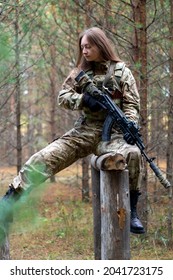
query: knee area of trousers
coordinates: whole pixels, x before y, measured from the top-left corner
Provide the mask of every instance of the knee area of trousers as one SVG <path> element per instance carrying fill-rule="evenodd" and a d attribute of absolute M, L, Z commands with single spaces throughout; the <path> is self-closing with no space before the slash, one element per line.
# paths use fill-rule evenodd
<path fill-rule="evenodd" d="M 30 157 L 26 163 L 26 165 L 31 165 L 32 164 L 33 165 L 38 164 L 44 161 L 44 156 L 39 152 L 36 153 Z"/>
<path fill-rule="evenodd" d="M 134 149 L 130 151 L 129 152 L 127 158 L 127 163 L 131 164 L 129 163 L 131 162 L 140 164 L 138 163 L 140 163 L 142 159 L 140 151 L 138 149 Z"/>
<path fill-rule="evenodd" d="M 128 154 L 127 161 L 127 167 L 129 171 L 129 175 L 131 179 L 134 178 L 132 179 L 136 178 L 135 181 L 138 178 L 140 173 L 142 169 L 142 158 L 140 152 L 139 153 L 136 149 L 135 151 L 133 151 Z"/>

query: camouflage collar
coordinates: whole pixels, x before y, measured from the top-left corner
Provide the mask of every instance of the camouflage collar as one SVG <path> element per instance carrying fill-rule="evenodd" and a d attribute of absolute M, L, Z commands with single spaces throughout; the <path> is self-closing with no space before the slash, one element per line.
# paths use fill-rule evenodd
<path fill-rule="evenodd" d="M 104 61 L 102 62 L 94 62 L 93 69 L 95 72 L 107 72 L 107 70 L 108 70 L 110 65 L 110 61 Z"/>
<path fill-rule="evenodd" d="M 106 61 L 102 62 L 93 62 L 92 67 L 85 72 L 91 77 L 95 76 L 93 75 L 97 75 L 106 74 L 108 72 L 110 65 L 110 61 Z"/>

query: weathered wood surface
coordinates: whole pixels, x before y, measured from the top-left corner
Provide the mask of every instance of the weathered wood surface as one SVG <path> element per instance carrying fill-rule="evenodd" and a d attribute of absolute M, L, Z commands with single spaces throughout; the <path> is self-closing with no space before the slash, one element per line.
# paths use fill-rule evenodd
<path fill-rule="evenodd" d="M 130 212 L 128 182 L 128 170 L 122 171 L 101 171 L 100 186 L 101 208 L 101 259 L 104 260 L 125 260 L 130 259 Z"/>
<path fill-rule="evenodd" d="M 92 198 L 93 212 L 94 226 L 93 224 L 94 238 L 94 251 L 96 261 L 101 259 L 101 214 L 100 195 L 100 171 L 99 171 L 92 166 L 91 165 L 92 183 Z"/>
<path fill-rule="evenodd" d="M 126 167 L 126 162 L 124 157 L 120 154 L 107 153 L 100 156 L 97 156 L 93 155 L 91 159 L 91 164 L 95 169 L 100 170 L 124 170 Z"/>
<path fill-rule="evenodd" d="M 120 155 L 110 153 L 99 157 L 94 156 L 91 158 L 92 170 L 92 180 L 93 202 L 94 231 L 94 241 L 95 259 L 109 260 L 118 259 L 122 259 L 126 260 L 130 259 L 130 217 L 129 182 L 128 170 L 125 169 L 126 167 L 125 159 Z"/>
<path fill-rule="evenodd" d="M 7 235 L 3 243 L 1 244 L 0 245 L 0 260 L 9 260 L 10 258 L 10 249 L 8 236 Z"/>

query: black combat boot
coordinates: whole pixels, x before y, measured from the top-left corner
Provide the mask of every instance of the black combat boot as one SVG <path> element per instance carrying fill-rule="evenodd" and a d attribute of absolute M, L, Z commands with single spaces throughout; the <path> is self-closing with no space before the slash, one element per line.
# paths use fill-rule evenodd
<path fill-rule="evenodd" d="M 133 190 L 131 191 L 130 192 L 130 202 L 131 212 L 130 229 L 131 232 L 137 234 L 144 234 L 145 232 L 144 228 L 137 214 L 137 207 L 138 197 L 142 194 L 137 190 Z"/>
<path fill-rule="evenodd" d="M 14 202 L 15 202 L 20 198 L 22 191 L 22 190 L 20 187 L 16 189 L 12 186 L 14 185 L 10 185 L 8 190 L 4 196 L 0 199 L 0 245 L 3 244 L 5 238 L 8 234 L 9 229 L 9 225 L 13 222 L 13 208 Z"/>
<path fill-rule="evenodd" d="M 12 222 L 13 220 L 12 209 L 14 202 L 16 202 L 20 197 L 22 193 L 23 192 L 21 187 L 18 187 L 16 190 L 12 184 L 8 186 L 10 187 L 9 188 L 5 194 L 0 200 L 0 218 L 2 221 L 2 216 L 6 216 L 6 217 L 9 222 Z"/>
<path fill-rule="evenodd" d="M 5 194 L 2 198 L 2 200 L 9 201 L 9 202 L 12 201 L 17 201 L 20 197 L 22 192 L 22 188 L 20 187 L 19 186 L 16 190 L 12 184 L 8 186 L 10 187 L 9 188 Z"/>

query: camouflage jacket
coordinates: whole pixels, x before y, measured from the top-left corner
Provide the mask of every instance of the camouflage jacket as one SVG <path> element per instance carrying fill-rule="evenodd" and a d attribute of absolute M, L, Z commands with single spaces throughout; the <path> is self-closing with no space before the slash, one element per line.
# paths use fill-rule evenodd
<path fill-rule="evenodd" d="M 128 118 L 133 121 L 138 122 L 139 120 L 140 99 L 135 80 L 129 68 L 125 66 L 124 62 L 119 62 L 114 64 L 113 73 L 109 78 L 106 84 L 110 91 L 115 93 L 113 100 L 123 111 Z M 93 120 L 104 121 L 105 117 L 105 112 L 102 110 L 98 112 L 91 112 L 88 108 L 84 107 L 83 102 L 83 94 L 81 94 L 81 90 L 75 81 L 75 78 L 79 72 L 79 68 L 74 68 L 64 82 L 58 96 L 58 101 L 59 105 L 67 109 L 76 110 L 81 110 L 83 115 L 88 119 Z M 106 75 L 109 71 L 110 67 L 110 62 L 104 63 L 95 63 L 94 70 L 89 70 L 85 72 L 90 76 L 96 86 L 101 90 L 103 82 L 105 79 Z"/>

